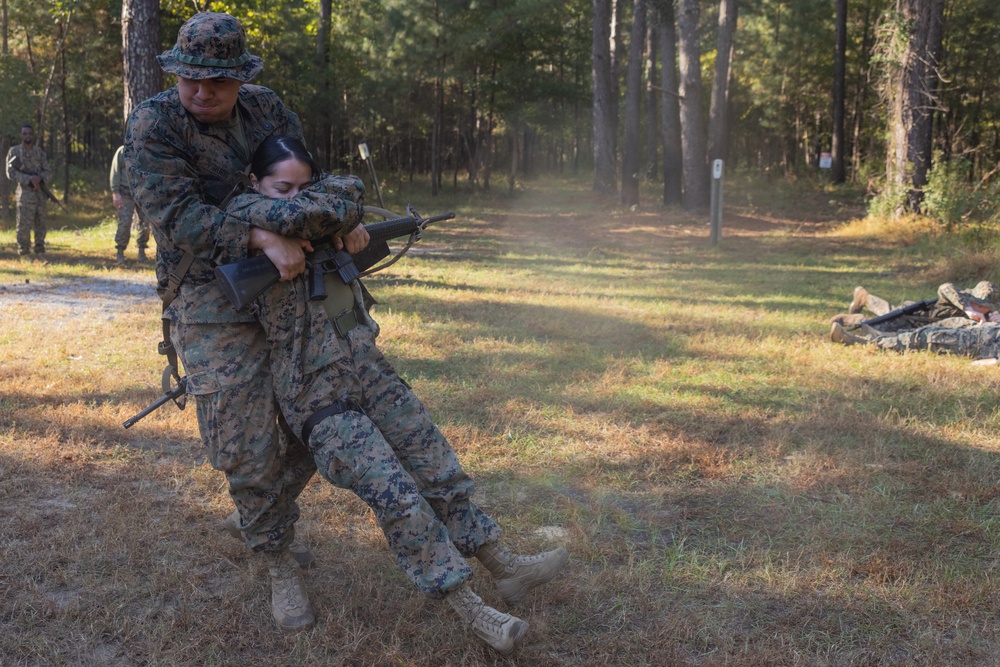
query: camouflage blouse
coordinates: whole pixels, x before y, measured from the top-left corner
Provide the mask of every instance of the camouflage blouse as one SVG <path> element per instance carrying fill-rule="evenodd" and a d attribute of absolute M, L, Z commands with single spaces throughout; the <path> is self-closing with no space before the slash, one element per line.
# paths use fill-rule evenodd
<path fill-rule="evenodd" d="M 18 192 L 29 187 L 32 175 L 39 175 L 43 181 L 50 182 L 51 175 L 45 151 L 36 144 L 27 149 L 23 143 L 11 146 L 6 159 L 6 173 L 8 180 L 16 182 Z M 19 158 L 20 169 L 14 169 L 12 165 L 16 158 Z"/>
<path fill-rule="evenodd" d="M 186 251 L 195 259 L 184 276 L 178 297 L 164 315 L 170 319 L 192 323 L 253 322 L 253 313 L 235 311 L 215 281 L 213 267 L 246 257 L 251 226 L 285 235 L 312 238 L 345 232 L 359 223 L 363 212 L 360 203 L 332 207 L 327 197 L 320 202 L 302 196 L 291 200 L 260 198 L 245 208 L 239 221 L 220 206 L 239 185 L 250 156 L 269 134 L 286 134 L 301 138 L 302 132 L 298 116 L 285 108 L 275 93 L 261 86 L 245 85 L 240 88 L 237 105 L 245 142 L 224 124 L 206 125 L 195 120 L 182 106 L 176 87 L 141 103 L 132 113 L 126 126 L 125 153 L 129 179 L 136 204 L 150 221 L 157 244 L 157 278 L 161 293 Z"/>

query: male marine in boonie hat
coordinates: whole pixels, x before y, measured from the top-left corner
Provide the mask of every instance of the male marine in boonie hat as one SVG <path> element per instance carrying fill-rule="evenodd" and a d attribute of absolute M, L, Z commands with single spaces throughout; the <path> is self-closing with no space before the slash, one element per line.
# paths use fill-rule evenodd
<path fill-rule="evenodd" d="M 163 71 L 189 79 L 230 78 L 246 83 L 255 78 L 263 68 L 263 60 L 258 56 L 253 56 L 247 51 L 245 30 L 239 20 L 229 14 L 202 12 L 194 15 L 180 28 L 175 46 L 156 57 Z"/>

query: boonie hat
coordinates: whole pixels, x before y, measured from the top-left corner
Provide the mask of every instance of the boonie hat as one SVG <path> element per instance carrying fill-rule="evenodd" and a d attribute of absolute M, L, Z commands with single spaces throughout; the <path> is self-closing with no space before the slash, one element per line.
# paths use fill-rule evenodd
<path fill-rule="evenodd" d="M 234 17 L 225 13 L 199 12 L 192 17 L 179 28 L 176 46 L 156 57 L 163 71 L 191 79 L 199 79 L 225 77 L 247 82 L 255 78 L 264 67 L 261 57 L 250 55 L 246 48 L 246 36 L 242 24 Z"/>

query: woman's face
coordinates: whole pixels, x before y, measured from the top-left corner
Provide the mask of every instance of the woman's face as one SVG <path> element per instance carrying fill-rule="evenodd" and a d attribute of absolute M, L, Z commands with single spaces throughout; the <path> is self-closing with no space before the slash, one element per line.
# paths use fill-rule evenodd
<path fill-rule="evenodd" d="M 255 175 L 251 174 L 251 184 L 263 195 L 275 198 L 292 198 L 312 182 L 312 170 L 308 164 L 295 158 L 289 158 L 281 162 L 275 164 L 271 174 L 258 180 Z"/>

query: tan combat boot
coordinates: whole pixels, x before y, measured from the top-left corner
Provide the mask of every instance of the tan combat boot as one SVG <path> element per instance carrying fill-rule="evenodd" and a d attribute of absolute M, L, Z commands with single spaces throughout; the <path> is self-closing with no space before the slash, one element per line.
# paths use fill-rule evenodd
<path fill-rule="evenodd" d="M 138 250 L 138 255 L 137 259 L 140 261 L 146 261 L 147 259 L 146 250 L 145 252 L 145 247 L 139 247 Z"/>
<path fill-rule="evenodd" d="M 854 291 L 852 302 L 849 307 L 848 312 L 850 314 L 854 314 L 861 313 L 867 301 L 869 294 L 866 289 L 861 286 L 857 286 Z"/>
<path fill-rule="evenodd" d="M 121 265 L 126 263 L 126 259 L 123 250 L 117 250 L 116 258 L 115 260 L 117 264 Z"/>
<path fill-rule="evenodd" d="M 277 553 L 265 553 L 268 563 L 272 591 L 271 606 L 273 616 L 281 630 L 288 632 L 298 631 L 312 626 L 315 622 L 314 612 L 309 602 L 301 570 L 289 551 L 286 549 Z"/>
<path fill-rule="evenodd" d="M 294 538 L 288 546 L 288 550 L 301 568 L 307 569 L 311 567 L 315 564 L 315 556 L 308 546 Z M 244 539 L 240 527 L 240 518 L 238 510 L 234 510 L 224 521 L 224 527 L 229 534 L 237 539 Z"/>
<path fill-rule="evenodd" d="M 492 575 L 502 598 L 507 604 L 515 604 L 523 600 L 531 589 L 552 580 L 568 562 L 568 551 L 561 547 L 551 551 L 532 556 L 515 555 L 511 554 L 497 544 L 482 545 L 475 556 Z"/>
<path fill-rule="evenodd" d="M 867 338 L 856 335 L 848 331 L 840 323 L 833 323 L 831 331 L 831 341 L 845 345 L 866 344 L 869 342 Z"/>
<path fill-rule="evenodd" d="M 852 327 L 860 325 L 867 317 L 863 314 L 860 313 L 856 314 L 838 314 L 829 319 L 829 324 L 838 323 L 845 327 Z"/>
<path fill-rule="evenodd" d="M 445 599 L 471 627 L 475 635 L 503 656 L 510 655 L 519 647 L 529 627 L 526 622 L 516 617 L 501 612 L 489 606 L 465 584 L 461 588 L 448 594 Z"/>

